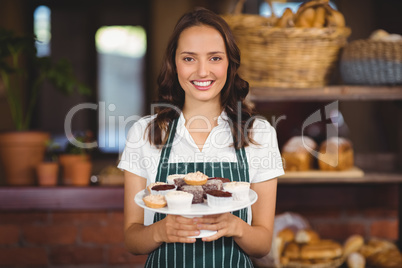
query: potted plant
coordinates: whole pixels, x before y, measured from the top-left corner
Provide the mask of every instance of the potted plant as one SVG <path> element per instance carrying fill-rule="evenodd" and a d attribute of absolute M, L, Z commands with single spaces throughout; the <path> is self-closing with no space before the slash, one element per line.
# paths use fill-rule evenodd
<path fill-rule="evenodd" d="M 92 170 L 92 164 L 89 149 L 82 146 L 74 145 L 73 143 L 69 142 L 66 147 L 64 153 L 59 156 L 59 161 L 62 168 L 62 180 L 64 185 L 85 186 L 89 184 Z M 77 133 L 74 138 L 81 144 L 93 142 L 94 136 L 91 131 L 86 131 L 82 133 Z"/>
<path fill-rule="evenodd" d="M 36 168 L 38 184 L 40 186 L 53 186 L 57 185 L 58 180 L 59 168 L 58 157 L 56 151 L 60 149 L 60 145 L 51 140 L 46 143 L 46 149 L 45 156 L 43 162 L 39 163 Z"/>
<path fill-rule="evenodd" d="M 17 36 L 14 32 L 0 28 L 0 77 L 4 86 L 7 100 L 15 127 L 14 132 L 0 133 L 0 159 L 3 164 L 6 178 L 7 185 L 30 185 L 34 184 L 34 175 L 35 167 L 42 161 L 45 150 L 45 141 L 49 139 L 49 134 L 39 131 L 30 131 L 32 116 L 37 103 L 39 93 L 45 81 L 51 83 L 54 87 L 67 95 L 75 91 L 81 94 L 90 94 L 90 89 L 75 78 L 70 62 L 64 59 L 54 62 L 48 57 L 36 57 L 35 38 L 33 35 Z"/>

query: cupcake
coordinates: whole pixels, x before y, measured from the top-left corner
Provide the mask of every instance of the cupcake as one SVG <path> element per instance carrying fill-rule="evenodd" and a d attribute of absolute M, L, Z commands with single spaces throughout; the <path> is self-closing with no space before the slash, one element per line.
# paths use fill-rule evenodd
<path fill-rule="evenodd" d="M 193 194 L 187 192 L 181 191 L 171 191 L 165 195 L 165 198 L 167 202 L 167 205 L 169 209 L 182 210 L 189 210 L 191 207 L 193 198 Z"/>
<path fill-rule="evenodd" d="M 201 172 L 198 171 L 194 173 L 189 173 L 184 177 L 184 181 L 189 185 L 203 185 L 207 182 L 208 178 L 209 177 Z"/>
<path fill-rule="evenodd" d="M 156 185 L 151 188 L 151 194 L 158 195 L 165 195 L 169 192 L 174 191 L 176 190 L 176 186 L 173 184 L 158 184 L 160 185 Z"/>
<path fill-rule="evenodd" d="M 231 182 L 224 184 L 223 189 L 224 187 L 224 190 L 229 192 L 233 194 L 233 200 L 238 201 L 242 201 L 249 200 L 249 195 L 250 183 L 246 182 Z"/>
<path fill-rule="evenodd" d="M 143 201 L 147 207 L 154 208 L 162 208 L 166 206 L 167 204 L 167 203 L 164 196 L 162 195 L 148 195 L 143 198 Z"/>
<path fill-rule="evenodd" d="M 228 207 L 232 205 L 233 199 L 232 193 L 226 191 L 216 190 L 211 190 L 206 193 L 208 206 L 213 208 L 216 207 L 222 208 L 223 207 Z"/>
<path fill-rule="evenodd" d="M 168 185 L 169 184 L 175 184 L 175 179 L 183 179 L 185 176 L 185 174 L 171 174 L 173 175 L 169 175 L 167 178 Z"/>
<path fill-rule="evenodd" d="M 146 188 L 148 192 L 148 194 L 151 194 L 151 188 L 157 185 L 164 185 L 168 183 L 162 182 L 152 182 L 154 183 L 150 183 Z"/>
<path fill-rule="evenodd" d="M 203 203 L 204 201 L 203 194 L 204 192 L 202 186 L 185 185 L 181 187 L 181 191 L 187 192 L 188 193 L 193 194 L 193 198 L 192 203 L 194 204 Z"/>

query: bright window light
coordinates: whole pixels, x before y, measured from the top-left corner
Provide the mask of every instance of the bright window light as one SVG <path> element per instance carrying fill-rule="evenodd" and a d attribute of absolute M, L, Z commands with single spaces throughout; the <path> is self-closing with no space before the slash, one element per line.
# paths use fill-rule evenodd
<path fill-rule="evenodd" d="M 50 56 L 51 28 L 51 12 L 49 7 L 41 5 L 36 8 L 34 12 L 34 33 L 37 39 L 36 43 L 35 43 L 37 51 L 37 56 L 41 57 L 46 56 Z"/>

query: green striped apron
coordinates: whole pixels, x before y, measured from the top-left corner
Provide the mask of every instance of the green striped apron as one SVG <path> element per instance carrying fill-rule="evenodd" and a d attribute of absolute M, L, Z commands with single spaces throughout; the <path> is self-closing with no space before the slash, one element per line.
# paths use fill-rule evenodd
<path fill-rule="evenodd" d="M 223 237 L 215 241 L 209 242 L 204 242 L 200 239 L 196 239 L 196 242 L 191 244 L 179 243 L 165 243 L 149 254 L 145 267 L 201 267 L 205 268 L 238 267 L 254 267 L 248 256 L 234 241 L 232 237 Z M 192 172 L 200 171 L 210 177 L 222 177 L 230 179 L 232 181 L 244 181 L 249 182 L 249 175 L 247 159 L 244 148 L 236 150 L 237 162 L 212 162 L 168 163 L 171 148 L 176 130 L 178 119 L 175 119 L 172 124 L 167 143 L 162 150 L 156 178 L 156 182 L 166 182 L 168 175 L 175 174 L 185 174 Z M 240 210 L 232 213 L 247 222 L 247 208 Z M 167 215 L 156 213 L 154 217 L 154 222 L 161 220 Z"/>

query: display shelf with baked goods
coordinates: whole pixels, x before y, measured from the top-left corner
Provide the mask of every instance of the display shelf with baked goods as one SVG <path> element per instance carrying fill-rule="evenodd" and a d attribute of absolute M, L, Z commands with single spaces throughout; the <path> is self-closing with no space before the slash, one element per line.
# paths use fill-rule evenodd
<path fill-rule="evenodd" d="M 342 101 L 369 100 L 402 100 L 402 86 L 372 86 L 333 85 L 317 88 L 284 88 L 262 87 L 254 87 L 250 89 L 250 100 L 254 102 L 265 102 L 288 101 L 315 101 L 338 100 Z"/>

